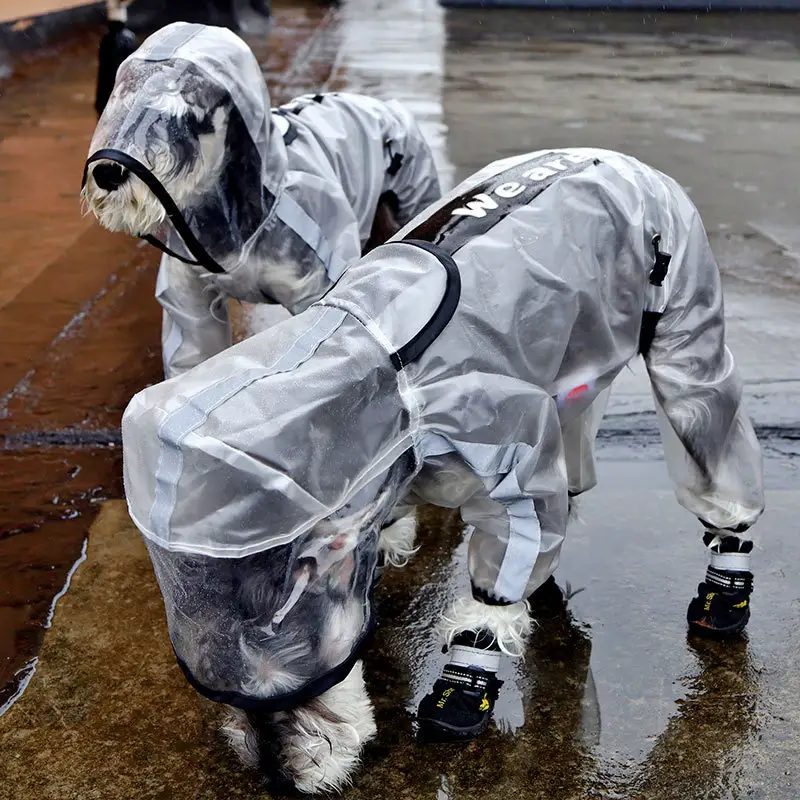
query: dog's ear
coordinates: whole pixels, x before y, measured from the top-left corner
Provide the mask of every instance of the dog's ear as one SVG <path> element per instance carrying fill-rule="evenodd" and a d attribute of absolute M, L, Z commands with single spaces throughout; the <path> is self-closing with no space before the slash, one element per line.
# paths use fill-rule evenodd
<path fill-rule="evenodd" d="M 220 183 L 223 194 L 228 205 L 229 217 L 233 225 L 240 231 L 243 243 L 256 231 L 268 209 L 270 198 L 265 197 L 266 190 L 262 184 L 262 161 L 265 154 L 259 153 L 238 109 L 232 105 L 228 118 L 225 146 L 226 156 Z"/>

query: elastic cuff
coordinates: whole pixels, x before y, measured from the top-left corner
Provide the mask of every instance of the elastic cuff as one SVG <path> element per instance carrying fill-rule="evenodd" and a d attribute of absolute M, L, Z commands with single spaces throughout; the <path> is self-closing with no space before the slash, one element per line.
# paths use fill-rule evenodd
<path fill-rule="evenodd" d="M 699 520 L 704 527 L 710 530 L 736 534 L 742 533 L 746 531 L 751 527 L 751 523 L 740 523 L 739 525 L 725 528 L 721 528 L 708 522 L 702 518 L 698 517 Z"/>
<path fill-rule="evenodd" d="M 504 606 L 513 605 L 516 601 L 512 601 L 498 597 L 487 590 L 472 585 L 471 588 L 473 600 L 475 600 L 491 606 Z"/>
<path fill-rule="evenodd" d="M 497 672 L 500 664 L 501 654 L 500 650 L 487 650 L 459 645 L 454 645 L 449 650 L 450 657 L 449 664 L 465 668 L 472 667 L 476 667 L 486 671 Z"/>

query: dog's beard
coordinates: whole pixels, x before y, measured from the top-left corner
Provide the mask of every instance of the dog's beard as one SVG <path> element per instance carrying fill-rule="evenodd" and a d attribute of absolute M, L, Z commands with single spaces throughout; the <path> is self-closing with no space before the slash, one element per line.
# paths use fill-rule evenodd
<path fill-rule="evenodd" d="M 297 638 L 287 641 L 287 637 L 283 635 L 279 652 L 271 652 L 257 643 L 250 644 L 241 636 L 240 646 L 246 676 L 241 682 L 241 689 L 245 694 L 256 697 L 268 697 L 278 694 L 289 693 L 299 688 L 309 679 L 316 658 L 308 638 Z"/>
<path fill-rule="evenodd" d="M 340 790 L 351 782 L 352 775 L 359 763 L 364 744 L 375 736 L 376 730 L 373 709 L 364 683 L 362 662 L 357 662 L 347 678 L 318 697 L 290 711 L 262 714 L 230 708 L 221 732 L 245 766 L 261 769 L 266 778 L 280 784 L 289 784 L 303 793 L 314 794 Z"/>
<path fill-rule="evenodd" d="M 225 140 L 227 112 L 223 107 L 216 108 L 209 121 L 211 132 L 194 135 L 190 130 L 201 124 L 196 117 L 188 118 L 195 113 L 184 102 L 171 108 L 172 113 L 185 115 L 185 120 L 177 116 L 164 123 L 154 123 L 146 134 L 146 151 L 140 159 L 164 188 L 181 211 L 202 204 L 204 195 L 215 190 L 226 158 Z M 134 236 L 156 236 L 166 221 L 166 210 L 146 185 L 135 175 L 128 173 L 125 182 L 116 189 L 109 191 L 100 187 L 94 178 L 94 171 L 102 164 L 114 164 L 112 160 L 101 159 L 89 165 L 85 184 L 81 193 L 84 213 L 92 213 L 102 226 L 113 232 L 124 232 Z"/>
<path fill-rule="evenodd" d="M 129 176 L 124 185 L 111 192 L 99 188 L 92 177 L 93 169 L 96 165 L 114 163 L 106 160 L 100 160 L 90 165 L 86 183 L 82 189 L 81 197 L 84 214 L 92 213 L 102 226 L 113 232 L 123 232 L 135 236 L 156 235 L 166 219 L 166 212 L 164 208 L 143 182 L 135 176 Z"/>

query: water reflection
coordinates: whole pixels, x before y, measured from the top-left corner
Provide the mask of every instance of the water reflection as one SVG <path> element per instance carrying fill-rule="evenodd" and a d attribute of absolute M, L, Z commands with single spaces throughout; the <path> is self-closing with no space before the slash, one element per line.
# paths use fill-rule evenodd
<path fill-rule="evenodd" d="M 740 797 L 744 787 L 739 786 L 737 763 L 748 744 L 756 735 L 758 720 L 757 704 L 759 696 L 757 675 L 746 639 L 728 642 L 719 642 L 690 638 L 689 645 L 697 660 L 698 671 L 683 678 L 688 690 L 686 696 L 678 702 L 679 710 L 670 720 L 631 783 L 631 787 L 649 799 L 658 800 L 681 797 Z"/>

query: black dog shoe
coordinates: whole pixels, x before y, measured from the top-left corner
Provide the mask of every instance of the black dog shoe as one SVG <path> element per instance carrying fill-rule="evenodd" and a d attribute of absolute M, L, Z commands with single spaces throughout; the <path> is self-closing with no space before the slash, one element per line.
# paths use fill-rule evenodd
<path fill-rule="evenodd" d="M 724 588 L 717 582 L 712 583 L 707 580 L 698 585 L 698 595 L 690 603 L 687 614 L 687 619 L 691 633 L 708 636 L 732 636 L 740 633 L 745 629 L 750 617 L 750 596 L 752 591 L 753 577 L 752 573 L 734 572 L 724 573 L 714 569 L 718 576 L 723 576 L 728 584 L 728 588 Z"/>
<path fill-rule="evenodd" d="M 495 675 L 500 659 L 500 651 L 492 635 L 485 631 L 464 631 L 455 637 L 450 646 L 451 661 L 443 669 L 442 676 L 434 684 L 433 691 L 424 697 L 420 703 L 417 716 L 421 731 L 426 737 L 440 741 L 467 740 L 475 738 L 484 733 L 488 727 L 502 681 L 498 680 Z"/>
<path fill-rule="evenodd" d="M 710 551 L 710 564 L 707 570 L 705 581 L 698 586 L 698 596 L 691 601 L 687 613 L 690 632 L 708 636 L 729 636 L 741 633 L 748 623 L 750 616 L 750 597 L 753 586 L 753 575 L 750 571 L 750 560 L 753 547 L 752 541 L 743 540 L 734 535 L 709 530 L 704 536 L 704 543 Z"/>
<path fill-rule="evenodd" d="M 462 667 L 449 664 L 443 668 L 442 677 L 435 682 L 432 692 L 425 696 L 420 703 L 417 717 L 422 734 L 439 741 L 468 740 L 478 737 L 487 730 L 502 682 L 497 679 L 494 673 L 474 667 Z"/>

